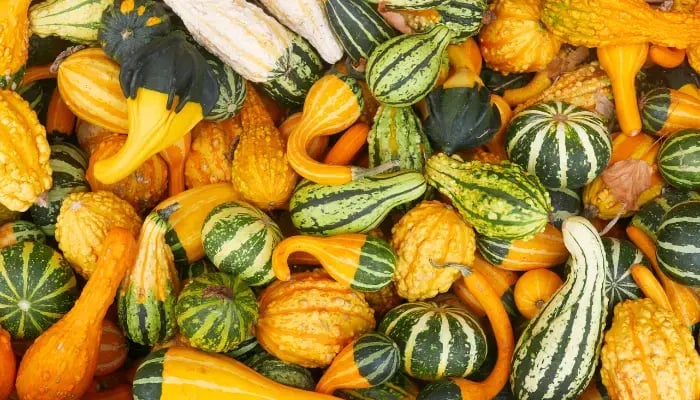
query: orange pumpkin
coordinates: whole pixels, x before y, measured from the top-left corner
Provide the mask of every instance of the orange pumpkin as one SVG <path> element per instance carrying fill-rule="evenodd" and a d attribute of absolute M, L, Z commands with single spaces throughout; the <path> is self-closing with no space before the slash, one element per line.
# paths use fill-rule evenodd
<path fill-rule="evenodd" d="M 532 319 L 546 304 L 553 295 L 563 284 L 562 279 L 553 271 L 546 269 L 534 269 L 527 272 L 520 277 L 516 283 L 514 291 L 514 298 L 516 306 L 522 315 L 528 319 Z"/>
<path fill-rule="evenodd" d="M 127 359 L 128 351 L 128 344 L 126 338 L 119 327 L 114 322 L 107 320 L 103 321 L 97 364 L 94 376 L 101 376 L 109 374 L 116 371 L 123 366 Z"/>

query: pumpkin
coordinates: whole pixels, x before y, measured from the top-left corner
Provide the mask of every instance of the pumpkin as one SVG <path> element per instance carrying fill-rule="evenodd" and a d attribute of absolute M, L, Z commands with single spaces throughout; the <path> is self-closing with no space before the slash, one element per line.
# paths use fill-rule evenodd
<path fill-rule="evenodd" d="M 111 184 L 104 184 L 95 178 L 95 164 L 114 155 L 123 147 L 127 140 L 126 135 L 114 135 L 107 138 L 98 145 L 91 155 L 86 177 L 93 191 L 110 191 L 133 206 L 136 211 L 141 215 L 149 211 L 166 195 L 168 188 L 168 166 L 159 155 L 155 155 L 142 164 L 131 174 L 119 181 Z"/>
<path fill-rule="evenodd" d="M 328 366 L 332 360 L 344 347 L 362 334 L 374 329 L 375 323 L 372 310 L 361 295 L 341 284 L 334 281 L 324 273 L 317 271 L 313 272 L 292 274 L 291 280 L 275 282 L 264 290 L 259 297 L 259 319 L 255 329 L 255 335 L 262 347 L 268 352 L 285 361 L 311 368 Z"/>
<path fill-rule="evenodd" d="M 24 355 L 17 374 L 17 392 L 20 398 L 29 400 L 36 399 L 71 399 L 80 398 L 88 389 L 97 364 L 101 332 L 100 326 L 127 268 L 133 263 L 136 252 L 136 243 L 132 234 L 128 229 L 114 228 L 107 233 L 92 279 L 88 281 L 74 307 L 57 323 L 50 328 L 35 341 Z"/>
<path fill-rule="evenodd" d="M 553 295 L 563 284 L 561 278 L 553 271 L 546 269 L 534 269 L 527 272 L 520 277 L 516 283 L 514 290 L 514 297 L 516 306 L 522 315 L 527 319 L 531 319 L 540 311 Z"/>
<path fill-rule="evenodd" d="M 192 141 L 191 148 L 185 163 L 185 183 L 188 188 L 223 182 L 231 182 L 231 175 L 232 171 L 231 164 L 233 157 L 235 146 L 239 139 L 242 129 L 240 122 L 240 116 L 221 122 L 214 122 L 202 121 L 192 129 Z"/>
<path fill-rule="evenodd" d="M 5 399 L 9 397 L 14 388 L 16 372 L 16 358 L 11 345 L 11 338 L 9 333 L 0 326 L 0 398 Z"/>
<path fill-rule="evenodd" d="M 98 145 L 107 138 L 118 133 L 116 133 L 102 127 L 88 122 L 81 119 L 78 119 L 76 123 L 75 133 L 79 146 L 86 154 L 89 157 Z"/>
<path fill-rule="evenodd" d="M 102 324 L 102 329 L 96 367 L 94 376 L 102 376 L 110 374 L 118 370 L 126 363 L 129 347 L 127 340 L 123 333 L 117 324 L 105 318 Z"/>
<path fill-rule="evenodd" d="M 97 192 L 84 192 L 72 193 L 64 200 L 57 219 L 55 237 L 63 254 L 77 272 L 86 279 L 95 271 L 98 255 L 102 248 L 102 243 L 110 229 L 116 227 L 127 229 L 136 237 L 141 227 L 141 219 L 130 204 L 110 192 L 99 191 Z"/>
<path fill-rule="evenodd" d="M 423 201 L 403 216 L 393 227 L 391 244 L 399 257 L 394 277 L 398 295 L 411 301 L 429 299 L 440 293 L 448 291 L 453 283 L 461 277 L 459 271 L 454 269 L 438 269 L 433 267 L 431 261 L 438 263 L 453 262 L 468 265 L 473 264 L 476 245 L 474 231 L 453 208 L 437 201 Z"/>

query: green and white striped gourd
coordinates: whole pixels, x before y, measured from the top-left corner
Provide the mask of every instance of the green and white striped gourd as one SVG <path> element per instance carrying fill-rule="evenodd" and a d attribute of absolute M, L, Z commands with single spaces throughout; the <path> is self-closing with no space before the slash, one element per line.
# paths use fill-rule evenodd
<path fill-rule="evenodd" d="M 611 157 L 612 145 L 608 129 L 600 114 L 571 104 L 557 101 L 548 101 L 531 106 L 516 114 L 509 124 L 506 139 L 506 150 L 510 160 L 520 165 L 531 173 L 536 174 L 547 188 L 565 188 L 574 189 L 582 187 L 595 179 L 607 165 Z"/>
<path fill-rule="evenodd" d="M 486 336 L 480 325 L 466 309 L 443 304 L 428 302 L 412 302 L 400 305 L 389 311 L 380 323 L 377 331 L 385 334 L 397 343 L 401 351 L 403 371 L 410 376 L 423 380 L 433 381 L 446 377 L 464 377 L 477 370 L 485 360 L 487 349 Z"/>
<path fill-rule="evenodd" d="M 671 278 L 687 286 L 700 287 L 700 245 L 697 235 L 700 230 L 700 201 L 688 201 L 672 207 L 665 215 L 657 231 L 657 259 L 660 269 Z"/>
<path fill-rule="evenodd" d="M 427 162 L 425 174 L 428 183 L 450 199 L 462 216 L 482 235 L 496 239 L 507 240 L 525 240 L 544 230 L 548 220 L 548 215 L 552 209 L 549 195 L 536 176 L 529 174 L 518 165 L 505 161 L 499 164 L 491 164 L 478 161 L 462 162 L 443 153 L 432 156 Z"/>
<path fill-rule="evenodd" d="M 179 277 L 183 285 L 184 285 L 187 280 L 198 277 L 207 273 L 213 272 L 217 272 L 218 270 L 208 259 L 204 258 L 197 261 L 179 268 Z"/>
<path fill-rule="evenodd" d="M 113 3 L 113 0 L 46 0 L 31 7 L 29 13 L 30 29 L 33 34 L 43 37 L 54 35 L 73 42 L 84 44 L 96 44 L 98 37 L 98 31 L 101 24 L 102 15 L 106 8 Z"/>
<path fill-rule="evenodd" d="M 235 348 L 225 354 L 230 357 L 238 360 L 244 362 L 246 362 L 254 356 L 259 353 L 264 353 L 265 351 L 260 345 L 257 340 L 252 331 L 247 338 L 236 346 Z"/>
<path fill-rule="evenodd" d="M 416 400 L 419 390 L 418 385 L 410 379 L 407 375 L 402 372 L 398 372 L 386 383 L 368 388 L 360 389 L 344 389 L 335 391 L 334 396 L 347 400 Z"/>
<path fill-rule="evenodd" d="M 374 167 L 393 161 L 398 161 L 398 168 L 417 171 L 422 173 L 427 159 L 432 153 L 431 146 L 423 130 L 420 120 L 411 107 L 392 107 L 384 105 L 380 105 L 375 115 L 373 124 L 368 136 L 369 166 Z"/>
<path fill-rule="evenodd" d="M 683 202 L 693 200 L 700 200 L 700 194 L 693 191 L 688 191 L 668 187 L 663 190 L 662 194 L 644 205 L 635 214 L 629 224 L 642 230 L 653 239 L 656 240 L 656 233 L 661 222 L 665 214 L 674 206 Z"/>
<path fill-rule="evenodd" d="M 34 339 L 55 323 L 72 308 L 78 294 L 74 272 L 70 265 L 59 252 L 44 244 L 32 242 L 24 242 L 1 248 L 0 253 L 0 325 L 9 332 L 13 339 Z"/>
<path fill-rule="evenodd" d="M 393 208 L 416 199 L 425 193 L 427 186 L 425 179 L 421 173 L 408 170 L 402 170 L 396 172 L 384 173 L 349 182 L 341 185 L 324 185 L 305 180 L 298 184 L 291 197 L 289 207 L 292 222 L 300 233 L 317 236 L 328 236 L 346 233 L 366 233 L 378 226 Z"/>
<path fill-rule="evenodd" d="M 258 307 L 256 298 L 249 286 L 239 278 L 223 272 L 213 272 L 191 279 L 184 287 L 179 295 L 175 309 L 179 331 L 186 340 L 189 345 L 205 351 L 216 352 L 226 352 L 231 350 L 248 338 L 258 318 Z"/>
<path fill-rule="evenodd" d="M 582 190 L 580 189 L 554 188 L 556 189 L 547 189 L 550 196 L 553 209 L 551 223 L 559 229 L 561 230 L 562 223 L 567 217 L 580 215 L 582 211 Z"/>
<path fill-rule="evenodd" d="M 263 350 L 249 358 L 245 363 L 251 368 L 270 379 L 282 384 L 289 386 L 312 391 L 316 385 L 316 383 L 311 373 L 307 368 L 294 364 L 283 361 L 276 357 L 268 353 Z"/>
<path fill-rule="evenodd" d="M 44 243 L 46 242 L 46 236 L 40 228 L 32 222 L 20 220 L 8 222 L 0 226 L 0 248 L 27 241 L 31 242 Z"/>
<path fill-rule="evenodd" d="M 483 17 L 487 7 L 487 0 L 449 0 L 430 8 L 438 15 L 436 16 L 430 15 L 426 16 L 416 15 L 409 15 L 405 16 L 405 21 L 409 27 L 415 31 L 422 32 L 431 28 L 437 24 L 443 25 L 449 28 L 453 34 L 451 43 L 458 44 L 473 36 L 478 32 L 482 25 Z"/>
<path fill-rule="evenodd" d="M 613 238 L 603 237 L 602 240 L 606 256 L 605 292 L 608 299 L 608 319 L 612 319 L 614 306 L 624 300 L 630 299 L 631 300 L 642 298 L 643 294 L 641 290 L 636 284 L 630 272 L 630 267 L 634 264 L 643 264 L 649 266 L 649 262 L 640 250 L 629 241 Z"/>
<path fill-rule="evenodd" d="M 607 299 L 605 295 L 605 281 L 606 259 L 603 243 L 595 227 L 585 218 L 577 216 L 568 218 L 563 225 L 564 242 L 571 255 L 569 262 L 569 274 L 566 281 L 535 318 L 530 321 L 516 344 L 512 363 L 511 384 L 514 395 L 519 400 L 574 400 L 583 392 L 594 374 L 602 342 L 607 310 Z"/>
<path fill-rule="evenodd" d="M 368 2 L 377 4 L 381 3 L 384 8 L 388 10 L 422 10 L 434 8 L 452 0 L 380 0 L 365 0 Z"/>
<path fill-rule="evenodd" d="M 283 236 L 277 224 L 267 215 L 251 205 L 241 202 L 228 202 L 215 207 L 206 218 L 202 230 L 203 247 L 207 256 L 221 271 L 239 276 L 248 284 L 252 286 L 260 286 L 271 282 L 274 278 L 271 263 L 272 252 L 275 246 L 281 241 Z"/>
<path fill-rule="evenodd" d="M 661 146 L 657 155 L 657 163 L 659 172 L 666 182 L 677 188 L 694 190 L 700 188 L 700 130 L 696 129 L 685 129 L 675 133 L 666 139 Z"/>
<path fill-rule="evenodd" d="M 380 103 L 395 107 L 403 107 L 412 105 L 423 99 L 434 87 L 438 79 L 445 51 L 452 37 L 452 33 L 446 26 L 437 25 L 425 33 L 406 34 L 395 37 L 377 46 L 371 54 L 368 60 L 365 75 L 368 86 L 372 94 Z"/>
<path fill-rule="evenodd" d="M 208 121 L 219 122 L 232 118 L 239 112 L 243 105 L 247 92 L 247 87 L 244 79 L 229 66 L 224 63 L 215 56 L 203 50 L 202 52 L 218 84 L 219 88 L 219 97 L 212 110 L 203 118 Z"/>
<path fill-rule="evenodd" d="M 345 52 L 354 62 L 358 62 L 362 59 L 368 59 L 373 50 L 379 45 L 396 36 L 398 32 L 388 24 L 386 20 L 370 5 L 363 0 L 324 0 L 323 3 L 326 15 L 334 34 L 341 44 Z"/>
<path fill-rule="evenodd" d="M 51 145 L 51 154 L 49 162 L 52 169 L 52 186 L 47 193 L 47 201 L 32 205 L 29 210 L 32 221 L 43 230 L 46 235 L 53 236 L 55 231 L 55 225 L 63 200 L 72 193 L 90 191 L 90 187 L 85 175 L 88 165 L 88 158 L 82 150 L 76 146 L 69 143 L 58 143 Z"/>

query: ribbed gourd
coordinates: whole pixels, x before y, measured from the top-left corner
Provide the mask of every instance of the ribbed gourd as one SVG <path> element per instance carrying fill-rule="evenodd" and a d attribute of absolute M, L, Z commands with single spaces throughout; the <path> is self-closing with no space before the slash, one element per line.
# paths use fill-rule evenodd
<path fill-rule="evenodd" d="M 651 238 L 656 240 L 656 234 L 659 226 L 665 214 L 674 206 L 683 202 L 693 200 L 700 200 L 700 196 L 697 192 L 670 188 L 665 188 L 660 195 L 647 203 L 638 210 L 630 221 L 630 225 L 640 229 Z"/>
<path fill-rule="evenodd" d="M 73 42 L 90 45 L 96 43 L 102 15 L 105 9 L 111 4 L 112 0 L 46 0 L 31 7 L 29 16 L 30 20 L 30 27 L 33 33 L 41 37 L 55 35 Z"/>
<path fill-rule="evenodd" d="M 423 171 L 427 158 L 432 154 L 432 148 L 424 131 L 420 120 L 411 107 L 394 107 L 382 105 L 377 109 L 372 126 L 367 138 L 369 154 L 369 167 L 375 167 L 397 159 L 399 168 L 421 172 Z"/>
<path fill-rule="evenodd" d="M 687 201 L 674 206 L 665 214 L 657 231 L 657 252 L 656 256 L 659 266 L 664 273 L 674 280 L 684 285 L 695 287 L 700 286 L 700 251 L 694 238 L 694 234 L 700 227 L 700 222 L 697 217 L 700 212 L 700 201 Z"/>
<path fill-rule="evenodd" d="M 185 182 L 188 189 L 211 184 L 226 182 L 231 182 L 231 164 L 235 142 L 241 133 L 240 117 L 236 117 L 219 123 L 203 121 L 196 125 L 191 132 L 192 140 L 190 151 L 185 162 Z"/>
<path fill-rule="evenodd" d="M 625 300 L 635 300 L 640 298 L 644 295 L 635 282 L 631 274 L 630 268 L 632 265 L 639 264 L 649 265 L 649 261 L 640 250 L 628 241 L 614 238 L 604 237 L 602 240 L 606 256 L 606 279 L 605 289 L 608 300 L 608 319 L 611 320 L 615 306 L 619 303 Z"/>
<path fill-rule="evenodd" d="M 232 118 L 238 114 L 242 108 L 247 95 L 247 87 L 244 79 L 231 67 L 226 64 L 216 57 L 207 52 L 202 52 L 213 74 L 219 85 L 219 96 L 213 108 L 208 114 L 204 116 L 204 120 L 215 122 L 223 122 Z"/>
<path fill-rule="evenodd" d="M 665 181 L 678 188 L 691 190 L 700 189 L 700 179 L 697 172 L 700 171 L 700 129 L 685 129 L 676 132 L 667 138 L 661 146 L 658 152 L 657 159 L 658 170 Z"/>
<path fill-rule="evenodd" d="M 6 3 L 0 13 L 0 25 L 4 26 L 0 34 L 0 88 L 14 90 L 20 85 L 25 69 L 25 65 L 28 59 L 29 39 L 30 34 L 28 12 L 29 7 L 32 2 L 31 0 L 18 0 Z"/>

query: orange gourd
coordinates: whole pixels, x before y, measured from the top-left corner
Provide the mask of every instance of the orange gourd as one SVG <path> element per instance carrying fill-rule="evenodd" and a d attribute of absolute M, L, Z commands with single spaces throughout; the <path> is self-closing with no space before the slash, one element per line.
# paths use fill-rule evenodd
<path fill-rule="evenodd" d="M 0 11 L 0 88 L 12 90 L 16 89 L 24 71 L 28 56 L 30 30 L 29 25 L 28 11 L 31 1 L 29 0 L 15 0 L 4 2 Z"/>
<path fill-rule="evenodd" d="M 78 119 L 75 128 L 75 133 L 80 147 L 89 157 L 98 145 L 112 135 L 116 135 L 118 134 L 107 129 L 80 119 Z"/>
<path fill-rule="evenodd" d="M 176 141 L 171 145 L 159 153 L 163 160 L 168 165 L 168 195 L 173 196 L 185 190 L 185 163 L 191 148 L 192 137 L 190 133 L 189 133 Z"/>
<path fill-rule="evenodd" d="M 534 318 L 554 294 L 563 284 L 562 279 L 553 271 L 546 269 L 534 269 L 527 272 L 520 277 L 515 285 L 514 294 L 515 303 L 518 309 L 523 316 L 528 319 Z"/>
<path fill-rule="evenodd" d="M 123 366 L 127 359 L 128 351 L 128 344 L 126 338 L 118 325 L 106 318 L 103 322 L 97 363 L 94 376 L 103 376 L 114 372 Z"/>
<path fill-rule="evenodd" d="M 88 394 L 81 399 L 84 400 L 133 400 L 131 385 L 126 383 L 117 385 L 113 388 L 103 391 Z"/>
<path fill-rule="evenodd" d="M 480 75 L 482 67 L 483 61 L 479 47 L 477 43 L 472 37 L 459 44 L 454 44 L 448 45 L 447 50 L 449 61 L 451 66 L 456 69 L 459 68 L 467 68 L 473 71 L 476 75 Z"/>
<path fill-rule="evenodd" d="M 16 371 L 16 359 L 12 347 L 10 334 L 0 326 L 0 399 L 6 399 L 13 390 L 15 381 Z"/>
<path fill-rule="evenodd" d="M 552 79 L 550 79 L 549 72 L 545 70 L 541 71 L 538 71 L 528 83 L 528 84 L 522 87 L 514 89 L 506 89 L 503 94 L 503 99 L 512 107 L 519 105 L 539 96 L 548 88 L 553 84 Z"/>
<path fill-rule="evenodd" d="M 642 124 L 637 102 L 635 86 L 635 79 L 637 74 L 644 65 L 647 57 L 649 47 L 648 43 L 636 44 L 611 45 L 597 48 L 598 59 L 601 67 L 607 73 L 611 80 L 617 118 L 622 131 L 627 135 L 633 136 L 641 132 Z"/>
<path fill-rule="evenodd" d="M 368 125 L 362 122 L 358 122 L 344 132 L 325 156 L 323 163 L 330 165 L 346 165 L 350 164 L 367 142 L 367 139 L 370 129 Z"/>
<path fill-rule="evenodd" d="M 329 136 L 319 136 L 312 140 L 307 148 L 307 152 L 312 159 L 319 161 L 323 158 L 326 152 L 329 141 Z M 301 120 L 302 114 L 300 111 L 289 116 L 279 127 L 280 134 L 281 134 L 285 141 L 288 141 L 289 137 Z"/>
<path fill-rule="evenodd" d="M 656 45 L 651 45 L 648 54 L 649 60 L 662 67 L 667 68 L 675 68 L 682 64 L 685 59 L 686 51 L 683 49 L 679 49 Z"/>
<path fill-rule="evenodd" d="M 500 298 L 509 315 L 513 316 L 517 316 L 517 310 L 513 301 L 513 288 L 517 281 L 519 276 L 516 272 L 510 271 L 496 267 L 484 260 L 482 256 L 477 253 L 471 268 L 486 278 L 492 288 Z M 471 311 L 480 317 L 484 317 L 486 313 L 481 304 L 471 293 L 462 279 L 459 279 L 453 284 L 451 289 L 465 304 Z"/>
<path fill-rule="evenodd" d="M 638 287 L 642 290 L 643 294 L 648 298 L 652 299 L 657 305 L 667 310 L 672 311 L 671 305 L 661 285 L 650 270 L 645 266 L 641 264 L 635 264 L 630 267 L 630 271 L 633 278 Z"/>
<path fill-rule="evenodd" d="M 518 240 L 511 242 L 501 241 L 480 237 L 477 241 L 477 245 L 484 258 L 498 268 L 514 271 L 525 271 L 542 268 L 550 268 L 565 263 L 570 254 L 564 245 L 563 237 L 561 231 L 552 225 L 547 223 L 544 230 L 528 240 Z M 504 256 L 503 251 L 507 250 Z"/>
<path fill-rule="evenodd" d="M 665 137 L 683 129 L 700 129 L 700 99 L 692 94 L 673 89 L 655 89 L 642 96 L 639 106 L 645 116 L 644 127 L 648 132 L 658 136 Z"/>
<path fill-rule="evenodd" d="M 52 133 L 56 132 L 65 135 L 72 135 L 74 131 L 76 121 L 76 117 L 63 100 L 58 89 L 55 89 L 52 95 L 48 108 L 46 118 L 46 130 L 48 133 Z"/>
<path fill-rule="evenodd" d="M 24 73 L 21 86 L 29 85 L 30 83 L 46 79 L 53 79 L 57 77 L 57 73 L 54 69 L 52 64 L 43 64 L 45 65 L 40 65 L 28 67 Z"/>
<path fill-rule="evenodd" d="M 199 122 L 191 132 L 192 142 L 190 150 L 185 163 L 185 183 L 188 189 L 210 184 L 225 182 L 231 182 L 231 163 L 235 144 L 241 132 L 240 117 L 238 116 L 219 123 L 205 121 Z"/>
<path fill-rule="evenodd" d="M 65 316 L 36 339 L 21 361 L 16 382 L 18 395 L 22 400 L 73 399 L 81 397 L 88 389 L 96 367 L 100 342 L 101 331 L 100 327 L 107 310 L 113 301 L 118 287 L 128 267 L 133 264 L 136 253 L 136 242 L 132 233 L 126 229 L 116 228 L 108 232 L 94 272 L 74 306 Z"/>
<path fill-rule="evenodd" d="M 505 147 L 505 142 L 508 124 L 513 114 L 510 106 L 502 97 L 495 94 L 491 94 L 490 101 L 495 104 L 499 112 L 501 120 L 501 126 L 494 136 L 492 138 L 486 145 L 486 147 L 491 153 L 495 154 L 505 161 L 508 157 Z"/>

